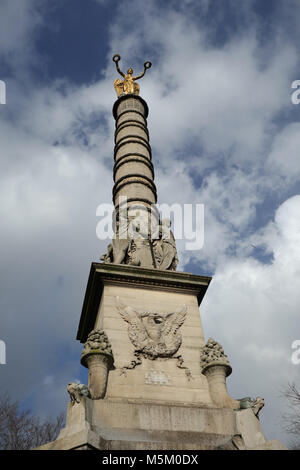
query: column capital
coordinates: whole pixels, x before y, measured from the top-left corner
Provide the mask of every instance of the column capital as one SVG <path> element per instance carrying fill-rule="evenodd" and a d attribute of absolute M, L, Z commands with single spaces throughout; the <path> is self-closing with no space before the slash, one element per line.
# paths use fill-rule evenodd
<path fill-rule="evenodd" d="M 145 100 L 138 95 L 132 94 L 123 94 L 116 100 L 113 106 L 113 115 L 116 121 L 118 116 L 117 113 L 117 109 L 121 102 L 128 99 L 135 99 L 139 101 L 143 104 L 144 108 L 144 117 L 147 118 L 149 113 L 149 109 L 147 104 Z"/>

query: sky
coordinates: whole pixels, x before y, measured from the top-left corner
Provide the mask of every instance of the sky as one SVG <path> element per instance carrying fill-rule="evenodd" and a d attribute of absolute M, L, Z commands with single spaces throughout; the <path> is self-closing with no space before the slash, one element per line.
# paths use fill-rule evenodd
<path fill-rule="evenodd" d="M 0 303 L 0 339 L 6 343 L 6 365 L 0 365 L 0 393 L 5 391 L 43 417 L 65 411 L 68 400 L 66 384 L 77 379 L 87 384 L 87 373 L 79 361 L 82 345 L 75 339 L 91 262 L 98 261 L 108 242 L 96 238 L 97 210 L 99 203 L 111 203 L 114 123 L 111 110 L 116 97 L 113 84 L 117 74 L 111 57 L 118 52 L 124 71 L 130 66 L 139 74 L 146 60 L 152 61 L 152 67 L 140 83 L 142 97 L 147 101 L 150 111 L 148 120 L 159 203 L 205 204 L 204 244 L 201 250 L 187 251 L 183 241 L 178 240 L 179 270 L 214 277 L 200 308 L 206 338 L 212 337 L 222 344 L 234 370 L 227 381 L 229 392 L 234 398 L 263 396 L 266 402 L 261 414 L 263 430 L 268 439 L 279 439 L 286 445 L 290 440 L 279 423 L 286 404 L 280 393 L 289 382 L 300 382 L 300 366 L 292 363 L 292 342 L 300 339 L 299 311 L 300 307 L 300 106 L 292 103 L 292 81 L 300 79 L 300 2 L 296 0 L 180 0 L 156 1 L 126 0 L 0 0 L 0 79 L 6 83 L 6 104 L 0 104 L 0 214 L 1 226 Z"/>

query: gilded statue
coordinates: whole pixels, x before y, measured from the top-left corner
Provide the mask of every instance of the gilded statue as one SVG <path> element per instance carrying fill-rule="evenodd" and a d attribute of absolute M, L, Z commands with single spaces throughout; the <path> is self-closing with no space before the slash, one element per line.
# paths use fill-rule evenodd
<path fill-rule="evenodd" d="M 120 55 L 117 54 L 113 56 L 112 60 L 115 62 L 117 70 L 124 80 L 120 79 L 116 79 L 114 82 L 114 87 L 116 91 L 118 97 L 124 94 L 134 94 L 139 95 L 140 87 L 135 81 L 141 78 L 145 75 L 146 70 L 152 66 L 151 62 L 148 61 L 144 63 L 144 70 L 141 74 L 137 76 L 133 76 L 133 70 L 131 67 L 127 70 L 127 74 L 124 74 L 120 69 L 118 64 L 121 58 Z"/>

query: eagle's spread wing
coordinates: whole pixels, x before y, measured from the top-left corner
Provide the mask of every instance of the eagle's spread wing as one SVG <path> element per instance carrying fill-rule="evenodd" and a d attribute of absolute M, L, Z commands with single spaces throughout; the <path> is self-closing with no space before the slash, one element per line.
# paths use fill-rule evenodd
<path fill-rule="evenodd" d="M 128 334 L 131 341 L 137 349 L 140 349 L 142 344 L 147 338 L 147 333 L 145 328 L 141 320 L 141 316 L 139 312 L 135 310 L 131 307 L 127 306 L 121 301 L 119 297 L 116 297 L 117 308 L 120 314 L 124 321 L 125 321 L 129 324 L 128 329 Z"/>
<path fill-rule="evenodd" d="M 164 331 L 164 335 L 166 336 L 171 335 L 175 335 L 177 331 L 181 326 L 184 322 L 186 317 L 187 312 L 187 308 L 185 304 L 182 309 L 178 312 L 170 313 L 172 314 L 167 315 L 165 323 Z"/>
<path fill-rule="evenodd" d="M 123 304 L 119 297 L 117 297 L 117 308 L 121 316 L 125 321 L 131 325 L 135 325 L 136 323 L 140 323 L 141 321 L 139 313 L 132 308 Z"/>

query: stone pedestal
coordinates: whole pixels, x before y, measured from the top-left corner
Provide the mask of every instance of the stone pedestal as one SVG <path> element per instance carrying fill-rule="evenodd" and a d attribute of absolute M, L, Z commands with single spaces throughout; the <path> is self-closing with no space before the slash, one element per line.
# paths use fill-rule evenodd
<path fill-rule="evenodd" d="M 169 403 L 171 395 L 173 402 L 196 405 L 213 406 L 209 391 L 208 383 L 200 368 L 200 351 L 205 342 L 199 311 L 199 305 L 210 282 L 210 278 L 183 273 L 140 268 L 131 266 L 94 263 L 91 272 L 82 315 L 77 337 L 84 343 L 90 330 L 104 330 L 110 342 L 114 357 L 114 369 L 109 372 L 106 395 L 106 399 L 133 399 L 137 401 L 159 403 Z M 154 357 L 149 348 L 156 342 L 150 339 L 151 334 L 156 335 L 160 331 L 151 330 L 151 316 L 161 316 L 162 320 L 153 317 L 153 321 L 163 321 L 171 314 L 178 315 L 185 309 L 185 319 L 175 335 L 175 339 L 181 340 L 173 354 L 167 351 Z M 149 353 L 143 353 L 137 358 L 137 348 L 132 341 L 134 333 L 142 324 L 148 329 L 140 332 L 141 337 L 145 336 L 141 341 Z M 143 315 L 143 319 L 132 325 L 125 320 L 121 308 Z M 163 336 L 159 340 L 168 342 Z"/>
<path fill-rule="evenodd" d="M 130 266 L 93 263 L 90 275 L 78 332 L 78 339 L 85 343 L 82 355 L 82 363 L 89 368 L 89 387 L 92 398 L 82 397 L 69 406 L 66 426 L 55 441 L 39 449 L 159 450 L 277 449 L 285 448 L 276 441 L 268 442 L 263 436 L 258 419 L 252 409 L 236 410 L 240 405 L 227 394 L 226 377 L 231 370 L 228 359 L 220 345 L 210 338 L 205 344 L 198 307 L 210 282 L 210 278 L 185 273 L 161 271 Z"/>
<path fill-rule="evenodd" d="M 223 409 L 186 406 L 178 406 L 170 401 L 169 405 L 158 405 L 146 403 L 137 403 L 133 400 L 127 402 L 106 399 L 102 400 L 93 400 L 86 398 L 82 398 L 80 403 L 70 404 L 68 408 L 67 424 L 55 441 L 40 447 L 36 450 L 86 450 L 90 449 L 99 450 L 250 450 L 283 450 L 287 449 L 278 441 L 267 441 L 262 433 L 259 421 L 249 409 L 236 412 L 228 408 Z"/>

